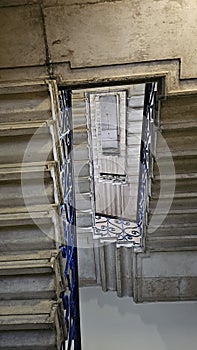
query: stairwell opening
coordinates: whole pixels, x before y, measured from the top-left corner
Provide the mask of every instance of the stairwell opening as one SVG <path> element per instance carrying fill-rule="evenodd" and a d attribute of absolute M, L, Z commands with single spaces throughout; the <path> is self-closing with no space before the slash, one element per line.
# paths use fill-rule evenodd
<path fill-rule="evenodd" d="M 148 216 L 148 202 L 151 178 L 153 171 L 154 155 L 156 140 L 156 133 L 154 127 L 158 125 L 159 116 L 158 105 L 158 90 L 162 89 L 159 82 L 143 83 L 136 84 L 104 86 L 68 89 L 72 96 L 73 153 L 74 180 L 75 190 L 76 224 L 81 228 L 92 226 L 92 239 L 98 239 L 102 242 L 116 242 L 117 246 L 123 245 L 139 247 L 143 247 L 143 233 L 146 229 Z"/>

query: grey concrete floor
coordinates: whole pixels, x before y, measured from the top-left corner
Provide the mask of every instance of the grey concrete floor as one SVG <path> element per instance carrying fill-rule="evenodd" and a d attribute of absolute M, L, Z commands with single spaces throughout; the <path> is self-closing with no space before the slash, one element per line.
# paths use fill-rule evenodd
<path fill-rule="evenodd" d="M 114 292 L 103 293 L 99 287 L 86 287 L 80 289 L 81 330 L 82 336 L 82 350 L 121 350 L 129 350 L 133 349 L 138 350 L 197 350 L 197 302 L 160 303 L 142 304 L 134 304 L 130 298 L 118 298 Z"/>

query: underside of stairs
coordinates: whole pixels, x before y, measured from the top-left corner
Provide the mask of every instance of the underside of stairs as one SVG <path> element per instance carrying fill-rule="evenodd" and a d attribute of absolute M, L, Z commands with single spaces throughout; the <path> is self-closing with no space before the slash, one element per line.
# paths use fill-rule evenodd
<path fill-rule="evenodd" d="M 65 324 L 63 303 L 60 297 L 67 287 L 64 275 L 64 263 L 58 247 L 65 245 L 64 234 L 60 210 L 64 202 L 64 191 L 61 181 L 60 165 L 62 161 L 62 152 L 58 129 L 58 102 L 53 87 L 45 84 L 3 88 L 0 95 L 0 280 L 0 349 L 43 349 L 57 350 L 67 338 L 67 330 Z M 92 142 L 90 135 L 86 96 L 83 91 L 75 90 L 72 94 L 72 112 L 73 124 L 72 137 L 73 147 L 72 152 L 74 193 L 76 210 L 76 227 L 80 285 L 101 285 L 104 291 L 112 290 L 117 292 L 118 296 L 130 296 L 137 302 L 196 300 L 197 294 L 197 250 L 197 154 L 196 119 L 197 95 L 171 95 L 160 101 L 159 123 L 155 123 L 155 134 L 156 144 L 147 207 L 148 219 L 143 238 L 144 245 L 137 249 L 128 245 L 117 246 L 115 242 L 102 242 L 95 238 L 95 206 L 92 156 L 91 152 Z M 164 148 L 165 141 L 169 147 Z M 128 164 L 132 163 L 130 158 Z"/>
<path fill-rule="evenodd" d="M 61 158 L 57 127 L 57 121 L 54 113 L 51 108 L 51 98 L 48 84 L 38 85 L 9 87 L 2 89 L 0 97 L 0 281 L 0 349 L 12 349 L 59 350 L 62 344 L 67 338 L 67 331 L 64 316 L 64 307 L 60 296 L 67 288 L 64 276 L 64 263 L 58 246 L 65 244 L 62 223 L 60 216 L 60 206 L 63 202 L 60 179 L 59 166 Z"/>
<path fill-rule="evenodd" d="M 154 125 L 152 131 L 150 148 L 152 161 L 149 166 L 150 183 L 148 189 L 146 210 L 148 219 L 143 234 L 143 242 L 141 248 L 131 247 L 124 245 L 117 246 L 116 242 L 95 240 L 95 225 L 94 218 L 95 210 L 94 193 L 95 189 L 92 178 L 94 173 L 91 150 L 92 146 L 88 111 L 89 105 L 86 99 L 86 94 L 84 90 L 78 91 L 73 91 L 74 158 L 77 211 L 80 280 L 81 286 L 91 284 L 100 284 L 105 292 L 109 290 L 117 292 L 118 296 L 131 296 L 135 302 L 162 301 L 195 300 L 197 295 L 197 256 L 196 252 L 197 244 L 197 157 L 196 118 L 197 96 L 193 94 L 183 95 L 171 95 L 163 99 L 156 100 Z M 139 110 L 133 115 L 138 118 Z M 132 158 L 127 161 L 132 164 Z"/>
<path fill-rule="evenodd" d="M 197 296 L 197 184 L 197 95 L 193 94 L 187 95 L 168 96 L 166 100 L 161 100 L 160 120 L 157 133 L 157 143 L 149 205 L 149 220 L 145 240 L 145 253 L 140 253 L 135 256 L 134 265 L 136 270 L 134 278 L 134 298 L 136 302 L 149 301 L 196 300 Z M 165 151 L 163 139 L 166 141 L 169 148 L 169 153 Z M 174 171 L 172 171 L 172 162 L 174 167 Z"/>

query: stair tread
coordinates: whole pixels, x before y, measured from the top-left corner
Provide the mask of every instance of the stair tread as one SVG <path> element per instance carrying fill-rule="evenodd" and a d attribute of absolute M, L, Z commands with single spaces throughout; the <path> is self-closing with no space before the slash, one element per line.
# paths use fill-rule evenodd
<path fill-rule="evenodd" d="M 161 120 L 161 130 L 166 131 L 164 130 L 168 131 L 173 130 L 171 131 L 177 130 L 181 130 L 193 128 L 197 128 L 197 126 L 196 121 L 183 121 L 178 123 L 176 122 L 171 121 L 169 122 L 164 121 L 162 122 Z"/>
<path fill-rule="evenodd" d="M 42 205 L 36 204 L 38 205 L 32 205 L 31 208 L 27 208 L 26 206 L 21 206 L 11 207 L 13 208 L 8 207 L 0 208 L 0 214 L 0 218 L 2 217 L 1 215 L 8 214 L 21 214 L 26 213 L 29 215 L 35 213 L 35 215 L 41 215 L 45 216 L 48 212 L 49 215 L 54 209 L 59 209 L 59 205 L 55 204 L 46 204 Z"/>
<path fill-rule="evenodd" d="M 189 172 L 191 173 L 178 173 L 170 175 L 166 174 L 163 174 L 154 176 L 154 177 L 153 181 L 162 180 L 162 179 L 165 180 L 175 180 L 173 181 L 184 179 L 197 179 L 197 173 L 193 172 L 194 173 Z"/>
<path fill-rule="evenodd" d="M 171 151 L 171 155 L 166 155 L 166 152 L 162 152 L 161 149 L 157 149 L 156 160 L 159 160 L 161 158 L 166 159 L 164 158 L 169 159 L 169 158 L 171 159 L 175 157 L 183 157 L 188 156 L 190 157 L 197 156 L 197 150 L 194 144 L 193 145 L 194 148 L 193 148 L 189 150 L 185 150 L 185 149 L 178 151 Z"/>
<path fill-rule="evenodd" d="M 57 302 L 50 300 L 37 300 L 35 299 L 31 300 L 27 300 L 23 299 L 25 300 L 10 300 L 0 301 L 0 315 L 21 315 L 28 314 L 32 315 L 41 314 L 49 314 L 51 310 L 51 307 L 56 306 Z"/>
<path fill-rule="evenodd" d="M 152 225 L 152 224 L 148 226 L 148 230 L 150 231 L 150 230 L 155 228 L 157 229 L 172 229 L 176 228 L 175 229 L 179 227 L 182 228 L 188 228 L 188 223 L 181 223 L 177 222 L 175 223 L 170 223 L 164 224 L 162 223 L 159 227 L 159 228 L 157 224 Z M 189 227 L 195 227 L 197 226 L 197 222 L 193 222 L 195 223 L 190 223 Z"/>
<path fill-rule="evenodd" d="M 187 214 L 185 215 L 194 214 L 196 213 L 197 215 L 197 208 L 185 208 L 183 209 L 170 209 L 170 210 L 167 215 L 180 215 L 180 214 L 182 215 Z M 159 215 L 165 213 L 165 207 L 164 210 L 161 209 L 155 213 L 154 212 L 156 211 L 154 209 L 150 209 L 149 213 L 154 213 L 154 216 L 155 215 Z"/>
<path fill-rule="evenodd" d="M 23 129 L 27 129 L 32 128 L 30 129 L 41 127 L 45 127 L 49 126 L 52 123 L 49 119 L 48 123 L 47 121 L 36 121 L 30 122 L 28 121 L 24 123 L 25 122 L 13 122 L 9 124 L 7 123 L 0 123 L 0 131 L 5 130 L 14 130 Z"/>
<path fill-rule="evenodd" d="M 46 258 L 49 262 L 52 257 L 52 256 L 56 256 L 60 253 L 59 252 L 58 250 L 43 250 L 39 252 L 36 251 L 36 252 L 25 253 L 25 251 L 22 255 L 21 253 L 17 254 L 17 252 L 14 254 L 0 254 L 0 260 L 1 262 L 12 261 L 16 261 L 14 262 L 20 261 L 43 260 L 41 259 L 46 260 Z"/>
<path fill-rule="evenodd" d="M 192 198 L 190 197 L 196 198 L 197 196 L 197 192 L 183 192 L 179 193 L 173 193 L 175 194 L 167 193 L 161 193 L 163 194 L 157 193 L 159 194 L 155 193 L 152 193 L 151 198 L 156 199 L 160 198 L 161 199 L 170 198 L 168 199 L 184 198 Z"/>

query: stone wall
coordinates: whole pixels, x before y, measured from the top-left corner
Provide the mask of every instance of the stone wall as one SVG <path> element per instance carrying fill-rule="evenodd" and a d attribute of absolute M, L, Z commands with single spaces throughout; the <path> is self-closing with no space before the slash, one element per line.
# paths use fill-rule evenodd
<path fill-rule="evenodd" d="M 0 62 L 0 81 L 18 79 L 44 79 L 48 76 L 57 76 L 63 82 L 68 83 L 86 79 L 93 81 L 114 77 L 125 77 L 133 79 L 139 79 L 160 76 L 166 77 L 167 91 L 196 90 L 197 67 L 196 37 L 197 4 L 195 0 L 163 0 L 107 0 L 77 0 L 19 0 L 1 0 L 0 5 L 0 18 L 3 29 L 0 34 L 1 57 Z M 9 68 L 19 67 L 14 71 Z M 182 79 L 190 79 L 194 80 L 181 81 Z M 28 69 L 24 67 L 34 67 Z"/>

